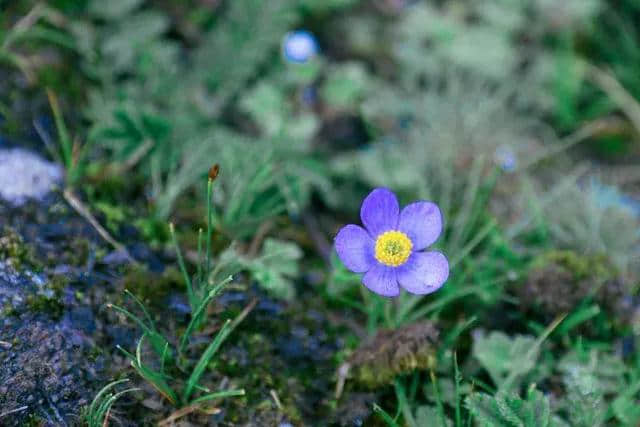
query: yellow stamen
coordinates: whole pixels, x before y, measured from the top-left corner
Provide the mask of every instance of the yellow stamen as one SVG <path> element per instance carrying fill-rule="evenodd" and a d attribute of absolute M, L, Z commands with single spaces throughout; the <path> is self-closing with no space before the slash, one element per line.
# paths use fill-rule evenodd
<path fill-rule="evenodd" d="M 411 253 L 412 243 L 408 236 L 402 232 L 393 230 L 385 232 L 378 236 L 375 246 L 375 258 L 381 263 L 390 266 L 396 267 L 405 263 L 408 259 Z"/>

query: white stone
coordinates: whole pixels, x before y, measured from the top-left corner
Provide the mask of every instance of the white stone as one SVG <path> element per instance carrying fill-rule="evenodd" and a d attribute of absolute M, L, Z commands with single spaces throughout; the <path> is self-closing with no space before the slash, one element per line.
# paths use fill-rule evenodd
<path fill-rule="evenodd" d="M 0 197 L 6 201 L 16 206 L 23 204 L 29 199 L 40 199 L 49 193 L 54 186 L 63 180 L 64 172 L 60 165 L 50 162 L 31 152 L 20 148 L 0 149 Z"/>

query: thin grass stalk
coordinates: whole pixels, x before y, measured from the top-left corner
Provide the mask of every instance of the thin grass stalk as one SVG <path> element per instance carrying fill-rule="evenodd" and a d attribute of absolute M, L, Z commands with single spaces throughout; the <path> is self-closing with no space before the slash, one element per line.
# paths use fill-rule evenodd
<path fill-rule="evenodd" d="M 400 427 L 398 423 L 383 409 L 378 405 L 374 403 L 373 406 L 373 411 L 379 415 L 387 424 L 388 427 Z"/>
<path fill-rule="evenodd" d="M 227 320 L 214 339 L 207 348 L 200 358 L 188 380 L 182 396 L 183 401 L 188 402 L 195 387 L 211 359 L 215 354 L 221 345 L 230 333 L 232 329 L 231 320 Z"/>
<path fill-rule="evenodd" d="M 116 386 L 125 382 L 129 382 L 129 379 L 122 379 L 120 380 L 114 381 L 108 384 L 99 391 L 94 398 L 91 403 L 88 409 L 88 423 L 91 427 L 97 422 L 97 418 L 100 413 L 96 410 L 100 408 L 103 396 L 105 396 L 112 389 Z"/>
<path fill-rule="evenodd" d="M 191 319 L 181 339 L 178 353 L 183 354 L 189 339 L 194 330 L 196 329 L 200 322 L 200 320 L 209 303 L 217 296 L 232 279 L 231 276 L 212 289 L 204 300 L 202 300 L 198 307 L 192 314 Z"/>
<path fill-rule="evenodd" d="M 436 399 L 436 403 L 441 425 L 442 427 L 446 427 L 446 420 L 443 406 L 442 401 L 437 383 L 437 379 L 432 368 L 430 371 L 430 376 L 434 394 Z"/>
<path fill-rule="evenodd" d="M 212 203 L 213 179 L 209 178 L 207 182 L 207 230 L 206 253 L 206 267 L 205 274 L 208 274 L 211 270 L 211 253 L 212 223 Z"/>
<path fill-rule="evenodd" d="M 406 424 L 411 427 L 419 427 L 416 422 L 411 411 L 411 408 L 407 400 L 403 384 L 399 378 L 397 378 L 394 383 L 394 387 L 399 409 L 402 413 Z"/>
<path fill-rule="evenodd" d="M 462 427 L 461 409 L 460 400 L 460 387 L 462 378 L 459 369 L 457 358 L 457 352 L 454 351 L 453 355 L 454 363 L 454 381 L 455 403 L 455 427 Z"/>
<path fill-rule="evenodd" d="M 169 228 L 175 250 L 177 255 L 179 266 L 185 281 L 187 288 L 187 292 L 188 300 L 192 310 L 193 310 L 196 304 L 196 301 L 192 282 L 184 261 L 181 250 L 178 243 L 175 230 L 175 227 L 173 223 L 169 223 Z"/>
<path fill-rule="evenodd" d="M 218 399 L 226 397 L 232 397 L 243 396 L 246 394 L 244 389 L 239 389 L 237 390 L 227 390 L 213 393 L 202 396 L 191 401 L 191 404 L 196 404 L 201 403 L 207 401 Z"/>

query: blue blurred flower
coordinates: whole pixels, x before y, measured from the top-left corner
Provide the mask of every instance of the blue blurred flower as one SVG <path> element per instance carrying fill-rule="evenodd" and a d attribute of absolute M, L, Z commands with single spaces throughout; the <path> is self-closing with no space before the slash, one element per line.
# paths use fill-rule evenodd
<path fill-rule="evenodd" d="M 599 206 L 605 209 L 612 207 L 616 207 L 630 211 L 635 217 L 640 217 L 640 201 L 637 200 L 621 192 L 617 187 L 604 184 L 593 176 L 588 183 L 588 188 L 594 196 Z"/>
<path fill-rule="evenodd" d="M 504 145 L 500 145 L 496 150 L 494 154 L 494 159 L 497 164 L 503 171 L 508 172 L 512 172 L 516 170 L 518 165 L 518 160 L 516 155 L 514 151 L 511 147 Z"/>
<path fill-rule="evenodd" d="M 289 62 L 298 63 L 305 63 L 308 61 L 318 53 L 318 44 L 313 34 L 305 30 L 298 30 L 287 33 L 284 38 L 282 44 L 282 50 L 284 58 Z"/>

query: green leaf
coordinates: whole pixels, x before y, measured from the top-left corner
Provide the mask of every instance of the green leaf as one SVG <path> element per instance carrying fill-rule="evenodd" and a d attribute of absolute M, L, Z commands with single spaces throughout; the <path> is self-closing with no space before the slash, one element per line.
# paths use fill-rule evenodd
<path fill-rule="evenodd" d="M 351 109 L 356 107 L 369 86 L 368 76 L 364 68 L 361 64 L 354 62 L 334 66 L 330 71 L 321 89 L 321 94 L 324 100 L 330 105 L 335 108 L 342 109 Z"/>
<path fill-rule="evenodd" d="M 229 4 L 229 9 L 224 19 L 207 35 L 202 47 L 197 54 L 196 65 L 198 69 L 206 70 L 208 86 L 215 95 L 217 106 L 222 106 L 226 100 L 244 87 L 249 79 L 254 76 L 258 68 L 269 56 L 277 52 L 276 48 L 280 42 L 281 38 L 295 19 L 295 14 L 288 0 L 235 0 Z"/>
<path fill-rule="evenodd" d="M 501 332 L 495 331 L 486 336 L 480 336 L 474 337 L 473 348 L 473 355 L 487 371 L 496 385 L 500 386 L 512 372 L 516 372 L 520 375 L 524 375 L 533 369 L 535 365 L 535 359 L 530 359 L 523 357 L 532 348 L 536 341 L 534 337 L 518 335 L 512 338 Z"/>
<path fill-rule="evenodd" d="M 430 406 L 419 406 L 416 412 L 415 418 L 417 426 L 423 426 L 446 427 L 453 427 L 453 422 L 449 418 L 445 417 L 444 425 L 441 421 L 441 416 L 436 407 Z"/>
<path fill-rule="evenodd" d="M 541 392 L 531 387 L 525 401 L 516 395 L 507 395 L 500 393 L 495 396 L 480 393 L 476 393 L 468 396 L 465 402 L 466 407 L 482 426 L 499 427 L 550 427 L 558 424 L 552 420 L 549 401 Z"/>
<path fill-rule="evenodd" d="M 126 16 L 132 12 L 139 6 L 141 5 L 144 0 L 111 0 L 107 1 L 99 0 L 91 0 L 88 5 L 88 12 L 94 17 L 109 20 L 115 20 Z"/>
<path fill-rule="evenodd" d="M 297 276 L 299 270 L 298 261 L 302 256 L 302 250 L 294 243 L 271 238 L 267 238 L 264 243 L 260 256 L 253 260 L 247 261 L 247 267 L 252 274 L 255 280 L 268 291 L 278 297 L 290 300 L 295 296 L 295 290 L 292 282 L 292 278 Z"/>
<path fill-rule="evenodd" d="M 240 103 L 241 108 L 245 111 L 250 114 L 260 127 L 264 135 L 272 137 L 280 133 L 285 125 L 290 116 L 290 112 L 281 89 L 272 84 L 262 82 L 257 85 L 244 96 Z"/>

